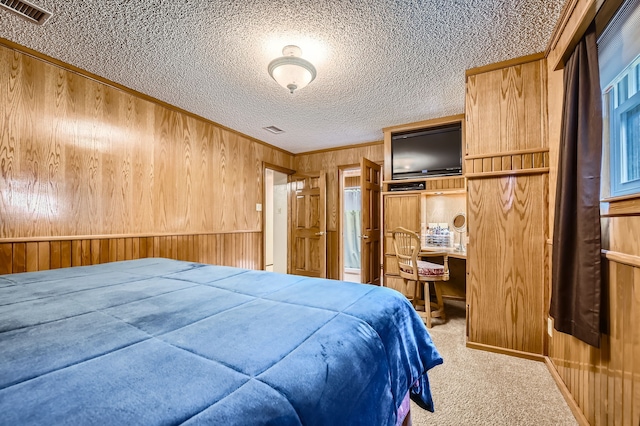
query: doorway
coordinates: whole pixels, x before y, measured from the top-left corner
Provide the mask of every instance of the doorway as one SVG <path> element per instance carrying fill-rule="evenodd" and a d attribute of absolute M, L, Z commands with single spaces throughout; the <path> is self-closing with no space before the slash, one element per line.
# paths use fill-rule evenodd
<path fill-rule="evenodd" d="M 287 200 L 288 174 L 274 169 L 265 168 L 265 204 L 264 208 L 265 250 L 265 270 L 273 272 L 287 273 L 287 252 L 288 232 L 287 211 L 288 213 Z"/>
<path fill-rule="evenodd" d="M 361 158 L 360 165 L 339 166 L 340 205 L 339 218 L 339 250 L 340 280 L 377 285 L 381 285 L 380 243 L 381 233 L 380 226 L 381 222 L 380 215 L 381 166 L 365 158 Z"/>
<path fill-rule="evenodd" d="M 342 194 L 341 215 L 343 225 L 342 234 L 342 280 L 352 282 L 361 283 L 361 243 L 362 201 L 361 184 L 360 180 L 361 171 L 360 167 L 342 170 L 341 189 Z"/>

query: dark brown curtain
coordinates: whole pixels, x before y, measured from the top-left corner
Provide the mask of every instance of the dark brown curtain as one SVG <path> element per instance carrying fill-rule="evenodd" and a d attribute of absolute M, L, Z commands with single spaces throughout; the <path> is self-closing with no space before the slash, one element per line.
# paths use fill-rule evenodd
<path fill-rule="evenodd" d="M 583 38 L 576 47 L 565 67 L 562 133 L 560 142 L 553 243 L 552 276 L 552 291 L 550 311 L 556 330 L 569 334 L 595 347 L 599 347 L 602 284 L 601 275 L 601 239 L 599 201 L 600 195 L 600 176 L 602 149 L 602 110 L 595 28 L 592 24 Z"/>

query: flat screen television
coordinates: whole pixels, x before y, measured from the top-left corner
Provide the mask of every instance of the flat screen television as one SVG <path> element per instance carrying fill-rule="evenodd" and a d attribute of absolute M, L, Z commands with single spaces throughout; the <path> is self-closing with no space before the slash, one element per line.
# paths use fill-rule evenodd
<path fill-rule="evenodd" d="M 462 136 L 461 123 L 453 124 L 414 131 L 392 134 L 391 141 L 392 167 L 392 179 L 409 179 L 434 176 L 462 175 Z"/>

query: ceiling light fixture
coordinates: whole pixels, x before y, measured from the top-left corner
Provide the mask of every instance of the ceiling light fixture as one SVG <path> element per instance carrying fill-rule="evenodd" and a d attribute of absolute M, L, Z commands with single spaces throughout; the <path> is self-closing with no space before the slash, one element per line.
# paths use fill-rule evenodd
<path fill-rule="evenodd" d="M 301 89 L 307 86 L 310 82 L 314 80 L 316 76 L 316 68 L 308 61 L 301 58 L 302 51 L 298 46 L 288 45 L 282 49 L 283 56 L 271 61 L 268 67 L 268 71 L 271 77 L 282 86 L 287 89 L 293 94 L 295 90 Z"/>

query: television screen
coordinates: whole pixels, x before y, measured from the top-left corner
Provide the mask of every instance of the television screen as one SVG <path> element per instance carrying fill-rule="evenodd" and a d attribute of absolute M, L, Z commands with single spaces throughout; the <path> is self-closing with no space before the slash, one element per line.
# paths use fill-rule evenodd
<path fill-rule="evenodd" d="M 392 179 L 406 179 L 433 176 L 460 175 L 462 171 L 462 138 L 461 123 L 408 132 L 392 134 L 391 142 L 392 164 Z"/>

